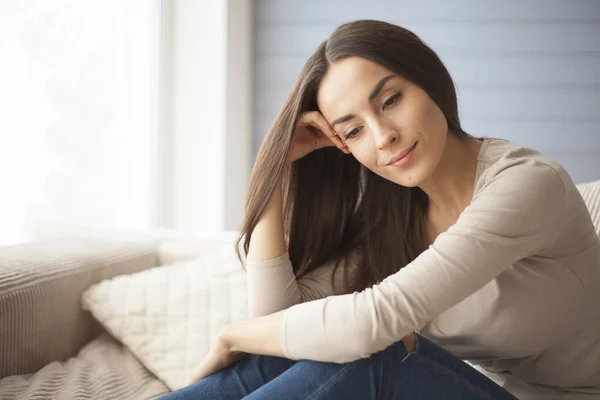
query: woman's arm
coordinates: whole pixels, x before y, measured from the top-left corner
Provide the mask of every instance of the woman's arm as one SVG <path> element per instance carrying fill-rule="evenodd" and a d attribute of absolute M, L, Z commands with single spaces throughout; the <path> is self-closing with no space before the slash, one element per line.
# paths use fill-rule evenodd
<path fill-rule="evenodd" d="M 251 237 L 248 254 L 246 259 L 249 314 L 250 318 L 264 316 L 287 308 L 301 301 L 301 297 L 287 250 L 284 237 L 281 187 L 278 183 L 261 215 Z"/>
<path fill-rule="evenodd" d="M 558 171 L 542 162 L 508 157 L 502 164 L 493 167 L 497 174 L 488 176 L 485 186 L 477 194 L 455 224 L 412 262 L 377 285 L 359 292 L 336 296 L 295 305 L 286 310 L 280 337 L 281 350 L 287 358 L 295 360 L 304 359 L 342 363 L 368 357 L 414 331 L 421 329 L 438 315 L 476 292 L 516 262 L 552 247 L 568 221 L 567 189 Z M 571 183 L 570 190 L 576 190 Z"/>
<path fill-rule="evenodd" d="M 233 322 L 224 328 L 219 338 L 225 343 L 231 352 L 242 352 L 246 353 L 285 357 L 281 344 L 281 331 L 283 326 L 284 316 L 287 309 L 270 315 L 259 317 L 244 321 Z M 416 346 L 415 335 L 411 333 L 402 339 L 405 345 L 410 351 L 414 351 Z"/>
<path fill-rule="evenodd" d="M 249 317 L 253 318 L 262 316 L 286 309 L 293 305 L 301 302 L 301 296 L 289 257 L 284 237 L 281 185 L 278 184 L 261 215 L 253 232 L 250 241 L 248 255 L 246 259 Z"/>
<path fill-rule="evenodd" d="M 246 353 L 285 357 L 280 344 L 280 333 L 283 325 L 284 313 L 288 310 L 284 310 L 268 315 L 241 321 L 232 322 L 224 328 L 220 334 L 218 339 L 223 341 L 227 346 L 231 352 L 242 352 Z"/>
<path fill-rule="evenodd" d="M 282 256 L 287 250 L 284 238 L 283 225 L 281 183 L 277 185 L 261 215 L 253 232 L 249 246 L 248 256 L 248 260 L 259 261 L 271 260 Z"/>
<path fill-rule="evenodd" d="M 333 259 L 309 272 L 297 281 L 284 240 L 281 189 L 278 185 L 261 216 L 251 238 L 249 252 L 246 262 L 248 289 L 249 317 L 253 318 L 268 315 L 288 308 L 295 304 L 318 299 L 337 294 L 335 290 L 340 291 L 345 287 L 346 278 L 353 274 L 358 264 L 358 252 L 351 252 L 348 257 L 341 260 Z M 341 264 L 336 268 L 338 260 Z"/>
<path fill-rule="evenodd" d="M 305 276 L 307 285 L 300 284 L 296 280 L 287 249 L 284 234 L 282 196 L 281 182 L 278 182 L 252 233 L 246 260 L 248 279 L 250 317 L 262 316 L 285 309 L 304 300 L 320 298 L 332 294 L 330 267 L 318 267 L 312 277 Z M 350 153 L 336 133 L 318 111 L 304 112 L 297 121 L 286 163 L 288 165 L 320 148 L 337 146 L 343 153 Z M 328 282 L 322 278 L 330 276 Z"/>

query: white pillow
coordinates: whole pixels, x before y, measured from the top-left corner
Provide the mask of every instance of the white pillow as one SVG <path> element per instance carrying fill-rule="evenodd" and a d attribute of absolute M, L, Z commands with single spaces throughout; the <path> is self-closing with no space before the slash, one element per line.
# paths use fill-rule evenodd
<path fill-rule="evenodd" d="M 596 229 L 596 233 L 600 236 L 600 180 L 590 182 L 578 184 L 577 187 L 581 194 L 588 208 L 591 217 L 593 222 Z"/>
<path fill-rule="evenodd" d="M 87 310 L 117 339 L 127 346 L 146 368 L 152 372 L 172 390 L 182 388 L 193 371 L 205 357 L 216 336 L 224 326 L 232 321 L 248 318 L 246 274 L 231 245 L 222 245 L 211 250 L 206 254 L 192 261 L 181 261 L 129 275 L 122 275 L 99 283 L 88 288 L 82 295 L 82 308 Z"/>

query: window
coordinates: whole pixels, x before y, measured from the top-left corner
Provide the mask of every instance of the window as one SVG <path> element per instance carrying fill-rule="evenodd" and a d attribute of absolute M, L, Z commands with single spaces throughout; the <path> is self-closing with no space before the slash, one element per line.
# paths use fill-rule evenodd
<path fill-rule="evenodd" d="M 158 107 L 160 31 L 160 0 L 50 1 L 19 0 L 0 2 L 0 153 L 0 222 L 0 245 L 29 241 L 31 233 L 43 225 L 55 222 L 129 229 L 144 229 L 155 225 L 156 140 L 158 125 Z"/>

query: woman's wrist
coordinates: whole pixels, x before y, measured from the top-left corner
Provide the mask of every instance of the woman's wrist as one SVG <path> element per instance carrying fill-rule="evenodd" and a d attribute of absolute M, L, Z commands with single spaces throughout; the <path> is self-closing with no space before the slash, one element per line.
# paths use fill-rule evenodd
<path fill-rule="evenodd" d="M 271 314 L 246 320 L 232 322 L 223 328 L 218 337 L 222 346 L 232 353 L 240 352 L 284 357 L 280 344 L 280 333 L 284 315 L 286 309 L 278 312 Z"/>

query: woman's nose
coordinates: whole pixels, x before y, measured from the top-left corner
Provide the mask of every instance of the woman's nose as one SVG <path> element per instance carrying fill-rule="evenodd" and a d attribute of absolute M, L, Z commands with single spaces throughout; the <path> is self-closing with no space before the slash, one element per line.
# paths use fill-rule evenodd
<path fill-rule="evenodd" d="M 378 149 L 384 149 L 393 143 L 398 140 L 398 133 L 396 129 L 390 124 L 384 123 L 377 123 L 373 128 L 375 144 Z"/>

